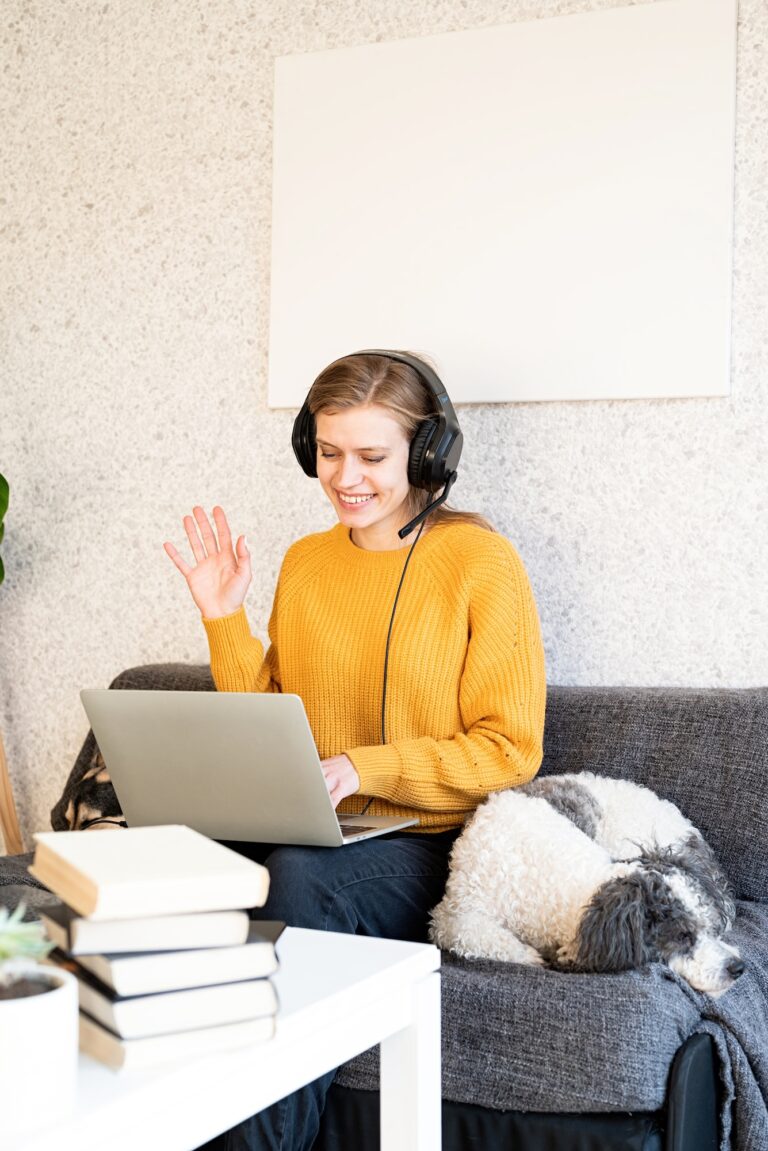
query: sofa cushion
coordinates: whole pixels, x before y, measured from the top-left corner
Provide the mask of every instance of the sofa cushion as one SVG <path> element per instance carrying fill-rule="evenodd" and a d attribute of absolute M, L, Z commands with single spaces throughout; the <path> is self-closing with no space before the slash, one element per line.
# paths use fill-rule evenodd
<path fill-rule="evenodd" d="M 39 912 L 41 908 L 60 902 L 48 889 L 25 884 L 2 884 L 0 888 L 0 905 L 13 910 L 22 902 L 25 907 L 25 920 L 35 920 L 39 918 Z M 0 870 L 2 867 L 2 858 L 0 858 Z"/>
<path fill-rule="evenodd" d="M 768 1064 L 764 1051 L 768 1029 L 768 1004 L 763 993 L 768 915 L 767 905 L 740 903 L 733 938 L 746 962 L 746 972 L 730 991 L 716 1001 L 697 992 L 661 964 L 617 975 L 581 975 L 488 960 L 461 960 L 444 952 L 442 972 L 442 1085 L 444 1098 L 499 1110 L 545 1112 L 655 1112 L 664 1105 L 670 1068 L 677 1050 L 690 1035 L 714 1022 L 742 1045 L 746 1062 Z M 378 1048 L 372 1048 L 340 1068 L 335 1081 L 342 1086 L 378 1090 Z M 768 1082 L 767 1065 L 762 1073 Z"/>
<path fill-rule="evenodd" d="M 542 775 L 586 770 L 616 778 L 632 779 L 677 804 L 710 843 L 734 887 L 737 899 L 768 899 L 768 852 L 765 833 L 768 808 L 768 688 L 728 689 L 553 687 L 548 690 Z"/>
<path fill-rule="evenodd" d="M 602 976 L 565 974 L 545 969 L 485 960 L 466 961 L 444 954 L 442 973 L 442 1015 L 443 1097 L 459 1102 L 471 1102 L 499 1110 L 554 1112 L 654 1111 L 663 1106 L 669 1069 L 677 1049 L 693 1031 L 700 1018 L 698 1007 L 666 968 L 656 965 L 644 971 Z M 371 1049 L 340 1069 L 336 1081 L 343 1086 L 378 1089 L 378 1049 Z"/>
<path fill-rule="evenodd" d="M 31 852 L 17 855 L 0 857 L 0 905 L 12 910 L 23 901 L 28 911 L 27 918 L 37 918 L 35 909 L 51 902 L 58 902 L 51 892 L 28 872 L 27 867 L 32 862 L 34 853 Z"/>
<path fill-rule="evenodd" d="M 34 851 L 21 854 L 4 856 L 0 857 L 0 889 L 17 885 L 28 886 L 45 890 L 40 882 L 29 873 L 27 866 L 33 862 Z"/>

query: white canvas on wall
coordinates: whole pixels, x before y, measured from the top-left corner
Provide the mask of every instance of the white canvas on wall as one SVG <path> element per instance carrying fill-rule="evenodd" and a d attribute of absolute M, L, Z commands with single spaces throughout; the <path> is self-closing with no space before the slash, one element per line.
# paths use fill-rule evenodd
<path fill-rule="evenodd" d="M 455 402 L 485 402 L 724 395 L 729 389 L 735 75 L 736 0 L 659 0 L 628 7 L 280 58 L 275 67 L 273 218 L 268 402 L 274 407 L 297 407 L 320 368 L 340 355 L 366 347 L 394 347 L 432 355 Z"/>

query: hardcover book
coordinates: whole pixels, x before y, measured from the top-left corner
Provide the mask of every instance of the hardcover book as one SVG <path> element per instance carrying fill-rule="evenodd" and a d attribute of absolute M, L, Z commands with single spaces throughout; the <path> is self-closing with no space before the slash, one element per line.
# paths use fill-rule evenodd
<path fill-rule="evenodd" d="M 252 923 L 246 943 L 230 947 L 196 950 L 90 955 L 81 955 L 78 960 L 80 965 L 120 996 L 132 996 L 262 978 L 276 972 L 278 965 L 273 943 L 262 935 L 258 923 Z"/>
<path fill-rule="evenodd" d="M 188 1031 L 274 1015 L 277 1011 L 277 996 L 271 981 L 265 978 L 127 997 L 118 995 L 74 960 L 54 950 L 46 960 L 69 971 L 77 977 L 80 1009 L 121 1038 L 132 1039 Z"/>
<path fill-rule="evenodd" d="M 183 1058 L 198 1056 L 265 1041 L 273 1036 L 275 1029 L 275 1017 L 267 1017 L 182 1032 L 135 1039 L 123 1039 L 81 1011 L 79 1027 L 81 1051 L 115 1069 L 140 1070 Z"/>
<path fill-rule="evenodd" d="M 184 825 L 163 825 L 106 832 L 76 831 L 36 833 L 36 851 L 30 873 L 82 916 L 101 920 L 250 908 L 265 904 L 270 878 L 266 868 Z"/>
<path fill-rule="evenodd" d="M 73 955 L 151 951 L 155 952 L 224 947 L 243 944 L 247 941 L 250 921 L 245 910 L 146 917 L 124 920 L 97 921 L 79 916 L 75 910 L 63 904 L 51 904 L 37 909 L 48 937 L 61 949 Z"/>

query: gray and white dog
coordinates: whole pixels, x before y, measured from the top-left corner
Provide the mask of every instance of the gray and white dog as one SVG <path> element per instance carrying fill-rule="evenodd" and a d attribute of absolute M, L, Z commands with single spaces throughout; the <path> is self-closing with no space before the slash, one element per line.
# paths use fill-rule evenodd
<path fill-rule="evenodd" d="M 522 787 L 492 794 L 477 810 L 454 845 L 445 896 L 431 914 L 430 938 L 439 946 L 471 959 L 482 957 L 531 964 L 544 964 L 579 972 L 619 972 L 662 961 L 698 990 L 716 996 L 728 989 L 745 968 L 736 949 L 722 940 L 734 921 L 735 909 L 727 880 L 705 840 L 674 804 L 631 782 L 584 773 L 540 778 Z"/>

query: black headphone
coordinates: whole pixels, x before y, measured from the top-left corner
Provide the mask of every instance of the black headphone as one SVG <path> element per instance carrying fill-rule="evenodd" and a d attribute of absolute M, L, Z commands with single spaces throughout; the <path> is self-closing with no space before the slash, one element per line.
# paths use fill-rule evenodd
<path fill-rule="evenodd" d="M 353 355 L 375 355 L 404 363 L 413 368 L 434 398 L 437 410 L 435 414 L 421 422 L 410 444 L 408 467 L 408 481 L 412 486 L 435 492 L 454 483 L 463 444 L 463 437 L 455 410 L 441 380 L 430 366 L 417 358 L 404 353 L 377 349 L 366 349 Z M 297 459 L 304 472 L 311 477 L 317 477 L 316 458 L 315 422 L 306 398 L 295 420 L 292 435 L 292 446 Z"/>

